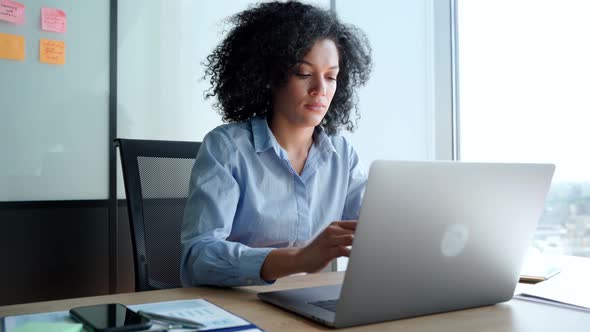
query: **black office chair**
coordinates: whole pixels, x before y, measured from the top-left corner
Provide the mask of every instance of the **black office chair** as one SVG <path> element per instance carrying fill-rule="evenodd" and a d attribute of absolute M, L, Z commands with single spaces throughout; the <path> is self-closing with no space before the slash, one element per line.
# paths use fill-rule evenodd
<path fill-rule="evenodd" d="M 179 272 L 181 251 L 180 240 L 181 227 L 192 167 L 201 142 L 164 141 L 125 139 L 116 139 L 114 144 L 119 147 L 121 157 L 133 249 L 135 274 L 135 290 L 140 291 L 181 287 Z"/>

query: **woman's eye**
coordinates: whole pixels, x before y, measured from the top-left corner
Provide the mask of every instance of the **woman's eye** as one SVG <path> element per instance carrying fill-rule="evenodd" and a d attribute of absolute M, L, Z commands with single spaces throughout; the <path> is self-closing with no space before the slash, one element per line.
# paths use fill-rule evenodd
<path fill-rule="evenodd" d="M 336 77 L 326 77 L 328 80 L 335 81 L 337 80 Z"/>
<path fill-rule="evenodd" d="M 296 73 L 296 76 L 303 78 L 309 77 L 313 76 L 311 74 L 303 73 Z"/>

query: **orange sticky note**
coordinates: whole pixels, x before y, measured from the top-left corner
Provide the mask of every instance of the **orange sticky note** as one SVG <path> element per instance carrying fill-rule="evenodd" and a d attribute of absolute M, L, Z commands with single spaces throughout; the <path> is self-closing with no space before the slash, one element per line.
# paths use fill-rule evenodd
<path fill-rule="evenodd" d="M 20 60 L 24 60 L 25 56 L 25 43 L 24 36 L 15 35 L 0 33 L 0 59 Z"/>
<path fill-rule="evenodd" d="M 0 20 L 6 21 L 12 23 L 20 24 L 24 23 L 25 13 L 25 6 L 22 4 L 14 1 L 8 0 L 0 0 Z"/>
<path fill-rule="evenodd" d="M 66 15 L 64 11 L 58 9 L 52 8 L 47 8 L 43 7 L 41 10 L 41 26 L 42 30 L 46 31 L 50 31 L 54 32 L 63 33 L 66 31 Z"/>
<path fill-rule="evenodd" d="M 44 39 L 40 39 L 40 62 L 44 63 L 53 64 L 58 64 L 62 65 L 65 64 L 65 43 L 64 41 Z"/>

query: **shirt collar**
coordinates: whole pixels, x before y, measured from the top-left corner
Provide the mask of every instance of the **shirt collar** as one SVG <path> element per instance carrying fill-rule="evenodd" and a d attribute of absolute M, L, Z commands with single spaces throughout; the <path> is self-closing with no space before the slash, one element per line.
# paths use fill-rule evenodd
<path fill-rule="evenodd" d="M 269 149 L 274 147 L 273 143 L 277 141 L 276 140 L 269 127 L 265 115 L 259 115 L 254 117 L 250 120 L 252 129 L 254 143 L 254 147 L 256 152 L 263 152 Z"/>
<path fill-rule="evenodd" d="M 275 149 L 277 155 L 282 156 L 282 154 L 286 154 L 283 149 L 278 143 L 268 125 L 267 118 L 265 115 L 259 115 L 254 117 L 250 120 L 253 134 L 254 146 L 256 152 L 263 152 L 271 148 Z M 317 126 L 314 131 L 313 137 L 314 145 L 319 151 L 321 153 L 329 153 L 333 152 L 338 154 L 329 137 L 321 126 Z"/>
<path fill-rule="evenodd" d="M 331 140 L 325 131 L 323 127 L 319 126 L 316 126 L 313 136 L 314 145 L 316 146 L 320 153 L 324 154 L 324 153 L 328 154 L 332 152 L 339 156 L 334 146 L 333 145 Z"/>

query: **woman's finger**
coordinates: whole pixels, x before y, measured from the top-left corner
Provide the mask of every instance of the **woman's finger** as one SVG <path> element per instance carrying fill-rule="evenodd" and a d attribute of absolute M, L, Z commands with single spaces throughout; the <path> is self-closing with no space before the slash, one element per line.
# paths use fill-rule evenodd
<path fill-rule="evenodd" d="M 330 248 L 329 252 L 331 256 L 331 260 L 332 259 L 340 257 L 349 257 L 350 255 L 351 249 L 350 249 L 345 246 L 338 246 Z"/>
<path fill-rule="evenodd" d="M 327 239 L 328 243 L 332 246 L 348 246 L 352 245 L 354 237 L 354 235 L 352 234 L 347 234 L 343 235 L 333 236 Z"/>
<path fill-rule="evenodd" d="M 323 232 L 332 235 L 337 235 L 352 234 L 355 232 L 356 224 L 352 224 L 352 222 L 346 222 L 346 224 L 341 224 L 341 222 L 332 222 L 329 226 L 325 228 Z"/>
<path fill-rule="evenodd" d="M 357 225 L 357 220 L 348 220 L 344 221 L 335 221 L 330 224 L 332 225 L 336 225 L 342 228 L 351 230 L 355 230 Z"/>

